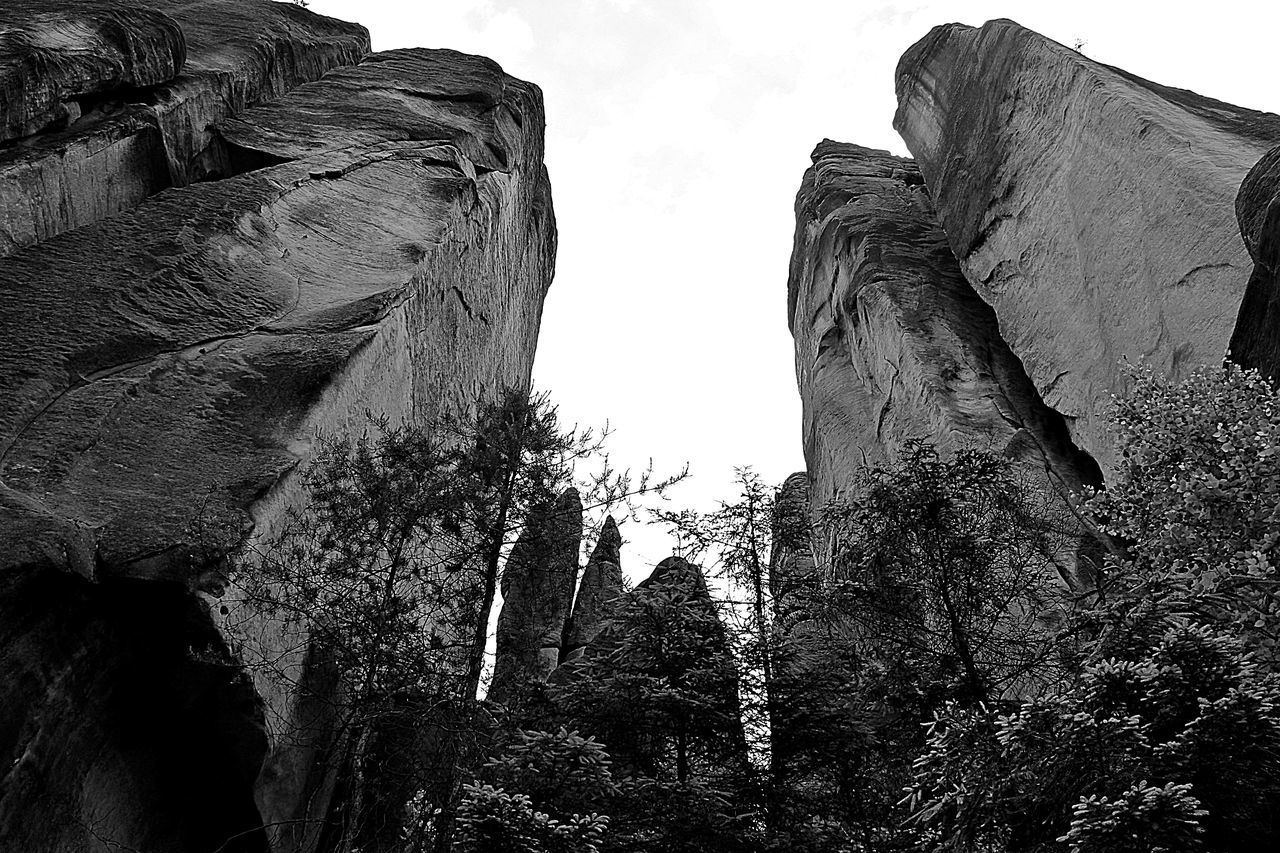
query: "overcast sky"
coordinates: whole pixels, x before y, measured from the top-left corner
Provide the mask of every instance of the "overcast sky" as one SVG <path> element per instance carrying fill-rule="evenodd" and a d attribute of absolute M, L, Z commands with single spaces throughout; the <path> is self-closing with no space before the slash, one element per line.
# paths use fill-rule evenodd
<path fill-rule="evenodd" d="M 1145 77 L 1252 108 L 1280 112 L 1275 40 L 1280 30 L 1280 4 L 1222 2 L 1189 4 L 1173 2 L 920 2 L 667 0 L 313 0 L 310 9 L 368 26 L 375 51 L 401 47 L 446 47 L 492 57 L 510 74 L 537 83 L 544 92 L 548 119 L 547 154 L 560 237 L 557 272 L 546 306 L 534 382 L 552 393 L 569 422 L 612 422 L 614 461 L 639 468 L 652 456 L 660 471 L 690 463 L 694 478 L 673 492 L 673 504 L 708 509 L 730 492 L 733 466 L 749 464 L 773 483 L 803 467 L 800 409 L 786 315 L 786 278 L 794 226 L 793 201 L 812 148 L 825 137 L 908 154 L 890 125 L 895 107 L 893 73 L 900 54 L 936 24 L 1008 17 L 1068 45 L 1083 41 L 1083 54 Z M 671 550 L 665 537 L 628 527 L 623 570 L 636 579 Z"/>

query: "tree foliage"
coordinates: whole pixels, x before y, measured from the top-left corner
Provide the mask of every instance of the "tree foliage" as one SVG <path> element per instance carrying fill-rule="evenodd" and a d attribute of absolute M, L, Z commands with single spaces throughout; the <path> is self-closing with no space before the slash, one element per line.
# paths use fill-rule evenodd
<path fill-rule="evenodd" d="M 1085 637 L 1078 668 L 1047 694 L 1008 708 L 951 708 L 939 715 L 916 771 L 910 799 L 924 844 L 936 849 L 1110 853 L 1123 850 L 1249 851 L 1274 848 L 1280 838 L 1274 815 L 1280 803 L 1280 685 L 1275 674 L 1272 548 L 1280 531 L 1280 468 L 1275 461 L 1280 409 L 1276 391 L 1257 375 L 1229 365 L 1172 382 L 1135 370 L 1133 392 L 1114 409 L 1122 459 L 1116 483 L 1085 506 L 1100 528 L 1128 542 L 1128 558 L 1111 560 L 1097 602 L 1076 620 L 1076 635 Z"/>
<path fill-rule="evenodd" d="M 299 478 L 309 501 L 291 512 L 282 528 L 258 543 L 226 604 L 230 631 L 240 641 L 242 656 L 273 693 L 327 708 L 342 783 L 337 803 L 342 849 L 394 847 L 404 822 L 404 803 L 426 790 L 428 800 L 441 809 L 435 832 L 438 850 L 447 849 L 454 804 L 470 765 L 483 755 L 494 726 L 476 697 L 482 679 L 490 614 L 503 566 L 518 533 L 568 484 L 579 485 L 591 507 L 605 511 L 638 495 L 662 490 L 680 477 L 660 481 L 613 470 L 600 452 L 605 434 L 562 428 L 547 398 L 511 390 L 460 415 L 444 415 L 422 427 L 374 423 L 366 436 L 326 439 Z M 583 470 L 592 457 L 603 460 L 594 473 Z M 286 732 L 294 722 L 285 719 L 278 726 Z"/>

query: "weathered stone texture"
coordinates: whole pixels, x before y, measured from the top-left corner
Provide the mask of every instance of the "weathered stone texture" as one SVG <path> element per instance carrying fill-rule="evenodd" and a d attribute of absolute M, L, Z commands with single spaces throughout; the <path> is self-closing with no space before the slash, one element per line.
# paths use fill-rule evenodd
<path fill-rule="evenodd" d="M 788 629 L 788 618 L 796 602 L 820 580 L 813 551 L 812 535 L 814 531 L 808 474 L 804 472 L 796 472 L 785 479 L 777 494 L 772 525 L 769 570 L 769 589 L 775 618 L 780 630 L 785 633 Z"/>
<path fill-rule="evenodd" d="M 255 0 L 146 0 L 145 4 L 92 0 L 16 0 L 0 8 L 0 57 L 0 141 L 10 143 L 0 151 L 0 255 L 133 207 L 160 190 L 207 177 L 217 162 L 210 163 L 214 124 L 248 106 L 281 95 L 299 83 L 314 80 L 336 66 L 355 63 L 368 51 L 368 34 L 362 27 L 315 15 L 292 4 Z"/>
<path fill-rule="evenodd" d="M 1236 211 L 1241 235 L 1254 264 L 1231 341 L 1231 359 L 1245 366 L 1255 368 L 1275 380 L 1280 379 L 1280 146 L 1271 150 L 1252 168 L 1242 184 L 1236 202 Z"/>
<path fill-rule="evenodd" d="M 577 658 L 614 616 L 618 597 L 623 593 L 623 579 L 620 563 L 621 537 L 613 516 L 607 516 L 603 524 L 599 538 L 584 569 L 573 604 L 572 615 L 567 626 L 561 658 L 562 662 Z"/>
<path fill-rule="evenodd" d="M 1226 352 L 1251 264 L 1238 238 L 1231 208 L 1241 179 L 1268 148 L 1280 141 L 1280 118 L 1164 87 L 1096 62 L 1007 20 L 997 20 L 978 28 L 954 24 L 937 27 L 904 55 L 897 69 L 898 112 L 894 123 L 919 163 L 951 246 L 968 280 L 995 310 L 1004 337 L 1047 404 L 1067 418 L 1077 442 L 1109 469 L 1114 452 L 1101 412 L 1112 393 L 1123 389 L 1120 360 L 1142 361 L 1174 377 L 1194 365 L 1219 362 Z"/>
<path fill-rule="evenodd" d="M 160 192 L 128 210 L 18 250 L 0 261 L 0 588 L 0 713 L 0 850 L 88 850 L 92 832 L 133 849 L 206 850 L 243 826 L 247 807 L 269 822 L 323 815 L 325 782 L 314 777 L 317 742 L 297 738 L 297 725 L 309 712 L 291 697 L 256 684 L 265 704 L 234 715 L 186 763 L 161 761 L 165 740 L 150 741 L 109 715 L 149 700 L 135 682 L 96 677 L 160 655 L 178 683 L 157 697 L 146 719 L 165 718 L 174 732 L 196 728 L 213 702 L 240 702 L 234 666 L 193 590 L 217 591 L 222 580 L 218 558 L 239 548 L 249 532 L 268 533 L 301 497 L 293 469 L 309 455 L 316 437 L 364 430 L 370 414 L 399 422 L 418 420 L 506 386 L 527 387 L 556 246 L 547 174 L 542 165 L 543 112 L 537 88 L 502 75 L 492 63 L 448 52 L 401 51 L 369 59 L 356 76 L 371 90 L 431 90 L 439 112 L 410 114 L 396 129 L 340 110 L 362 95 L 342 77 L 328 96 L 322 88 L 281 98 L 268 116 L 242 115 L 235 132 L 272 138 L 256 171 Z M 297 6 L 228 2 L 173 4 L 174 19 L 200 10 L 212 27 L 226 11 L 227 40 L 221 49 L 207 30 L 208 58 L 256 56 L 266 79 L 294 67 L 315 70 L 342 58 L 330 44 L 279 42 L 269 49 L 236 41 L 251 26 L 239 10 L 277 5 L 289 26 L 329 26 Z M 285 129 L 328 97 L 335 106 L 328 144 L 292 144 Z M 476 89 L 462 82 L 478 68 L 497 117 L 440 131 L 450 116 L 468 116 Z M 172 797 L 197 775 L 219 788 L 219 795 L 173 807 Z M 73 610 L 26 591 L 42 584 L 84 601 Z M 187 608 L 193 625 L 165 626 L 175 601 Z M 115 601 L 136 599 L 123 628 Z M 219 83 L 235 90 L 247 78 L 231 71 Z M 276 50 L 296 53 L 284 66 L 270 68 Z M 247 837 L 245 849 L 261 849 L 262 836 Z M 192 57 L 200 39 L 186 32 Z"/>
<path fill-rule="evenodd" d="M 519 537 L 504 568 L 501 583 L 503 603 L 498 620 L 494 670 L 487 698 L 500 703 L 516 701 L 527 683 L 545 680 L 559 664 L 578 577 L 580 548 L 583 529 L 582 503 L 576 489 L 570 488 L 531 518 Z"/>
<path fill-rule="evenodd" d="M 5 58 L 0 70 L 0 143 L 42 132 L 51 125 L 72 122 L 80 116 L 80 101 L 114 90 L 143 88 L 159 84 L 175 77 L 186 59 L 186 41 L 180 28 L 173 19 L 151 8 L 134 8 L 109 0 L 87 3 L 10 0 L 0 12 L 0 54 Z"/>
<path fill-rule="evenodd" d="M 962 275 L 938 223 L 920 172 L 911 160 L 854 145 L 825 141 L 816 148 L 796 201 L 797 226 L 789 283 L 789 311 L 803 411 L 808 488 L 815 513 L 849 486 L 861 468 L 894 460 L 907 441 L 922 439 L 946 450 L 975 445 L 1009 455 L 1040 480 L 1046 471 L 1063 491 L 1078 491 L 1083 484 L 1098 482 L 1097 467 L 1069 441 L 1061 417 L 1044 405 L 1000 335 L 1000 323 Z"/>

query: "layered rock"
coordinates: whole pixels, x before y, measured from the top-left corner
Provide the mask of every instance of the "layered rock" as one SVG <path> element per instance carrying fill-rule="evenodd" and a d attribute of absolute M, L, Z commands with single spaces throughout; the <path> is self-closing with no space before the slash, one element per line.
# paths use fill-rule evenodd
<path fill-rule="evenodd" d="M 950 245 L 968 279 L 999 316 L 1001 333 L 1046 403 L 1065 417 L 1077 442 L 1109 469 L 1115 455 L 1101 412 L 1112 393 L 1123 389 L 1120 360 L 1141 361 L 1172 377 L 1195 365 L 1219 363 L 1228 348 L 1251 263 L 1237 236 L 1232 207 L 1241 178 L 1280 137 L 1280 119 L 1156 84 L 1099 63 L 1006 20 L 997 20 L 978 28 L 954 24 L 937 27 L 904 54 L 897 71 L 898 110 L 894 123 L 919 163 Z"/>
<path fill-rule="evenodd" d="M 503 604 L 498 620 L 494 670 L 487 698 L 498 703 L 516 702 L 528 682 L 544 681 L 560 663 L 578 575 L 583 522 L 581 501 L 576 489 L 570 488 L 531 517 L 518 539 L 503 570 L 501 585 Z"/>
<path fill-rule="evenodd" d="M 578 658 L 615 615 L 619 597 L 623 592 L 623 581 L 620 563 L 621 537 L 613 516 L 607 516 L 604 522 L 596 545 L 582 573 L 569 622 L 566 627 L 561 663 Z"/>
<path fill-rule="evenodd" d="M 775 503 L 772 529 L 768 580 L 775 619 L 783 631 L 787 630 L 789 618 L 796 605 L 820 579 L 813 553 L 810 487 L 807 472 L 797 472 L 786 478 L 779 490 Z"/>
<path fill-rule="evenodd" d="M 0 257 L 24 246 L 131 208 L 163 188 L 207 178 L 214 124 L 250 105 L 281 95 L 301 82 L 314 80 L 333 67 L 357 62 L 369 49 L 368 33 L 361 27 L 316 15 L 291 4 L 252 0 L 235 3 L 149 0 L 144 4 L 106 0 L 13 0 L 0 9 L 0 53 L 5 59 L 0 89 Z"/>
<path fill-rule="evenodd" d="M 257 821 L 298 821 L 324 812 L 325 780 L 316 780 L 317 743 L 295 737 L 308 711 L 294 696 L 266 691 L 263 706 L 243 679 L 196 596 L 198 590 L 219 591 L 223 558 L 254 533 L 268 533 L 302 497 L 293 471 L 319 437 L 362 431 L 372 416 L 410 422 L 507 386 L 527 386 L 556 244 L 542 145 L 543 113 L 537 88 L 503 75 L 495 64 L 449 52 L 401 51 L 374 56 L 333 82 L 283 97 L 267 113 L 242 112 L 228 138 L 253 139 L 257 170 L 134 199 L 136 207 L 41 241 L 0 260 L 0 849 L 88 850 L 94 836 L 136 849 L 211 850 Z M 237 105 L 276 91 L 299 68 L 310 74 L 363 49 L 346 24 L 318 41 L 278 39 L 271 22 L 285 21 L 289 32 L 332 32 L 329 23 L 288 4 L 226 2 L 155 4 L 185 22 L 198 12 L 207 29 L 186 29 L 186 71 L 167 88 Z M 393 122 L 351 108 L 386 92 L 429 92 L 430 110 L 406 111 Z M 191 113 L 194 143 L 211 163 L 227 162 L 229 147 Z M 324 141 L 292 136 L 328 102 L 336 118 L 329 118 Z M 242 72 L 210 69 L 254 57 L 260 81 L 252 87 Z M 146 661 L 162 660 L 163 690 L 150 689 Z M 217 790 L 217 797 L 184 793 L 191 778 Z M 262 849 L 262 833 L 239 836 L 243 849 Z M 187 736 L 200 741 L 194 752 L 173 745 Z M 111 178 L 111 156 L 94 165 Z"/>
<path fill-rule="evenodd" d="M 1230 346 L 1232 360 L 1245 366 L 1257 369 L 1274 380 L 1280 379 L 1280 146 L 1268 152 L 1249 172 L 1242 184 L 1236 202 L 1236 211 L 1241 235 L 1254 265 L 1240 308 Z"/>
<path fill-rule="evenodd" d="M 863 147 L 825 141 L 816 148 L 796 201 L 797 228 L 790 272 L 788 308 L 804 417 L 804 443 L 810 498 L 815 513 L 849 486 L 861 468 L 894 460 L 907 441 L 926 441 L 945 451 L 975 444 L 1012 457 L 1033 479 L 1044 482 L 1046 474 L 1062 495 L 1100 481 L 1096 464 L 1070 442 L 1062 417 L 1046 406 L 1001 336 L 1001 324 L 963 276 L 937 219 L 920 171 L 913 161 Z"/>

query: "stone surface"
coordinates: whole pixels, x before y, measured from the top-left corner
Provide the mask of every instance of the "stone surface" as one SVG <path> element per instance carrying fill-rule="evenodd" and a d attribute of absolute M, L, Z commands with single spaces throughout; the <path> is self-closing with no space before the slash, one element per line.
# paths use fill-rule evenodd
<path fill-rule="evenodd" d="M 1236 202 L 1236 211 L 1241 235 L 1254 264 L 1231 341 L 1231 359 L 1245 366 L 1255 368 L 1273 379 L 1280 379 L 1280 146 L 1267 153 L 1250 171 L 1241 186 Z"/>
<path fill-rule="evenodd" d="M 527 683 L 545 681 L 560 662 L 578 574 L 583 522 L 581 501 L 577 489 L 570 488 L 531 517 L 518 539 L 506 563 L 501 580 L 502 606 L 498 619 L 494 671 L 488 694 L 490 700 L 500 703 L 517 702 Z"/>
<path fill-rule="evenodd" d="M 332 123 L 331 151 L 312 146 L 302 160 L 286 145 L 256 171 L 160 192 L 129 210 L 23 248 L 0 262 L 0 610 L 4 620 L 0 640 L 0 850 L 90 850 L 93 832 L 130 849 L 207 852 L 243 825 L 249 808 L 270 823 L 324 816 L 329 781 L 315 775 L 321 742 L 297 736 L 306 704 L 255 681 L 260 701 L 244 690 L 196 590 L 220 590 L 221 558 L 254 534 L 268 533 L 301 497 L 294 468 L 309 455 L 317 437 L 366 429 L 369 415 L 410 422 L 507 386 L 527 387 L 555 252 L 555 227 L 543 157 L 543 112 L 537 88 L 503 76 L 496 111 L 510 110 L 515 119 L 462 126 L 445 142 L 434 128 L 406 135 L 366 125 L 362 116 Z M 145 709 L 139 723 L 162 717 L 173 732 L 197 731 L 218 701 L 234 708 L 245 694 L 249 710 L 229 715 L 180 766 L 162 753 L 182 738 L 148 740 L 137 726 L 118 726 L 121 709 Z M 369 86 L 413 87 L 442 68 L 441 54 L 423 50 L 370 59 Z M 164 691 L 104 675 L 163 658 L 174 683 Z M 469 57 L 436 97 L 469 103 L 474 90 L 459 82 L 478 64 Z M 173 805 L 183 779 L 199 777 L 218 794 Z M 298 66 L 332 60 L 327 47 L 309 60 L 306 45 L 282 44 Z M 308 850 L 303 836 L 275 830 L 274 850 Z M 292 119 L 287 94 L 259 134 Z M 165 615 L 180 605 L 191 624 L 166 627 Z M 289 20 L 306 21 L 307 11 L 279 4 Z M 121 589 L 136 589 L 130 609 L 118 610 Z M 243 849 L 262 849 L 259 835 L 245 837 Z M 472 162 L 467 150 L 488 152 L 482 163 Z M 174 12 L 209 6 L 174 3 Z M 351 93 L 335 85 L 334 104 Z"/>
<path fill-rule="evenodd" d="M 811 503 L 808 473 L 798 471 L 785 479 L 776 497 L 771 535 L 769 570 L 769 589 L 777 628 L 784 636 L 789 630 L 789 617 L 797 600 L 820 581 L 813 553 Z"/>
<path fill-rule="evenodd" d="M 280 95 L 302 82 L 314 80 L 333 67 L 357 62 L 368 50 L 368 34 L 362 27 L 315 15 L 292 4 L 257 0 L 147 0 L 146 4 L 87 0 L 17 0 L 0 9 L 0 54 L 5 62 L 0 84 L 0 122 L 9 129 L 8 145 L 0 149 L 0 257 L 24 246 L 131 208 L 159 190 L 209 176 L 214 123 L 248 106 Z"/>
<path fill-rule="evenodd" d="M 1097 466 L 1070 442 L 1062 417 L 1044 404 L 1000 334 L 1002 325 L 962 275 L 937 219 L 919 170 L 911 160 L 854 145 L 826 141 L 818 145 L 796 200 L 797 227 L 789 281 L 789 312 L 804 419 L 804 445 L 813 513 L 844 492 L 861 468 L 894 460 L 907 441 L 924 440 L 945 451 L 962 446 L 985 447 L 1009 456 L 1039 482 L 1048 478 L 1063 494 L 1100 481 Z"/>
<path fill-rule="evenodd" d="M 1004 19 L 975 28 L 954 24 L 937 27 L 904 54 L 897 71 L 898 111 L 894 122 L 919 164 L 952 248 L 967 278 L 1000 317 L 1000 330 L 1047 404 L 1067 418 L 1076 441 L 1109 470 L 1114 454 L 1101 412 L 1112 393 L 1123 389 L 1120 360 L 1143 361 L 1174 377 L 1194 365 L 1218 363 L 1226 352 L 1251 265 L 1238 237 L 1231 207 L 1241 180 L 1263 153 L 1280 141 L 1280 119 L 1146 81 L 1088 58 Z"/>
<path fill-rule="evenodd" d="M 0 11 L 0 55 L 5 59 L 0 67 L 0 142 L 12 141 L 79 118 L 81 101 L 113 91 L 150 87 L 176 77 L 186 58 L 186 41 L 176 21 L 154 9 L 101 0 L 93 3 L 39 0 L 10 0 Z"/>
<path fill-rule="evenodd" d="M 613 516 L 607 516 L 604 522 L 596 545 L 582 573 L 566 633 L 560 662 L 571 660 L 581 655 L 584 648 L 591 643 L 616 612 L 616 601 L 623 591 L 623 578 L 620 563 L 621 537 Z"/>

